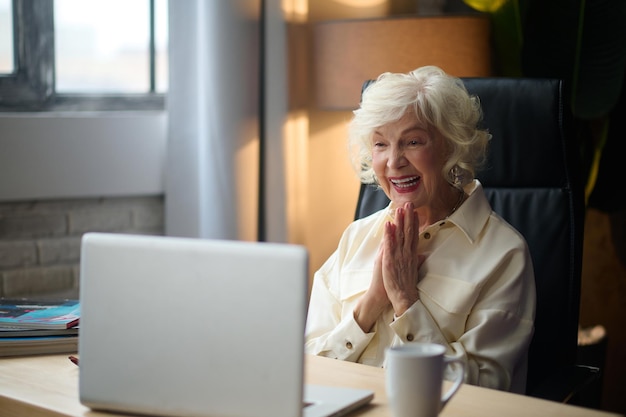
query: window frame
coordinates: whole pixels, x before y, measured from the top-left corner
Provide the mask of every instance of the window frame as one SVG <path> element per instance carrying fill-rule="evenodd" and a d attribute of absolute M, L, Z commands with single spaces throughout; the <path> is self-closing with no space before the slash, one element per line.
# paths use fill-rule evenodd
<path fill-rule="evenodd" d="M 13 0 L 13 18 L 14 72 L 8 75 L 0 75 L 0 112 L 65 111 L 87 111 L 164 110 L 166 94 L 154 92 L 154 61 L 155 57 L 154 38 L 154 0 L 150 0 L 150 43 L 149 47 L 150 61 L 151 92 L 132 94 L 65 94 L 56 92 L 55 85 L 54 5 L 53 0 L 40 1 L 24 0 Z"/>

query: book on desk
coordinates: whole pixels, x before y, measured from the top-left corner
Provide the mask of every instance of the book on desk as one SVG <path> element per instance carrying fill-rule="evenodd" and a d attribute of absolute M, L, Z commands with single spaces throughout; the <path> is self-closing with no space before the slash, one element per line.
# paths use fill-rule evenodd
<path fill-rule="evenodd" d="M 0 299 L 0 356 L 16 356 L 59 353 L 73 353 L 78 351 L 78 341 L 80 306 L 79 300 L 54 300 Z"/>

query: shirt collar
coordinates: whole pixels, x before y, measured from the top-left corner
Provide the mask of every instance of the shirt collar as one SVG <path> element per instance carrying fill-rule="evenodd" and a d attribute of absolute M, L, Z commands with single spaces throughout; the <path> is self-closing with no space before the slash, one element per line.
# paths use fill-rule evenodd
<path fill-rule="evenodd" d="M 483 229 L 487 222 L 492 210 L 490 205 L 484 193 L 483 186 L 479 181 L 475 179 L 464 187 L 464 191 L 468 194 L 468 199 L 446 220 L 456 225 L 464 234 L 471 243 L 477 240 L 478 236 Z"/>

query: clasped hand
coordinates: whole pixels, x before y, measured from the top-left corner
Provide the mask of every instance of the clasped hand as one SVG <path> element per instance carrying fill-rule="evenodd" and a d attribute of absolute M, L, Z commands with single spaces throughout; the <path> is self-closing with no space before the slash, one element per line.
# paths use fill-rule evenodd
<path fill-rule="evenodd" d="M 383 240 L 376 258 L 372 280 L 370 286 L 355 308 L 354 315 L 357 322 L 364 331 L 369 332 L 378 317 L 388 305 L 392 305 L 395 315 L 400 316 L 419 299 L 419 294 L 417 289 L 418 271 L 424 256 L 418 256 L 417 251 L 419 237 L 418 216 L 412 203 L 408 202 L 402 207 L 397 208 L 394 221 L 385 223 Z"/>

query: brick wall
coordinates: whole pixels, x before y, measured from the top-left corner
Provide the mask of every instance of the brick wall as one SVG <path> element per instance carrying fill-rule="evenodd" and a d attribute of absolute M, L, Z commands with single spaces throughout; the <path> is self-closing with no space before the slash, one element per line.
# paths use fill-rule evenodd
<path fill-rule="evenodd" d="M 164 234 L 163 213 L 163 197 L 146 197 L 83 199 L 0 203 L 0 297 L 57 296 L 72 298 L 78 298 L 80 244 L 81 236 L 88 231 L 146 234 Z"/>

